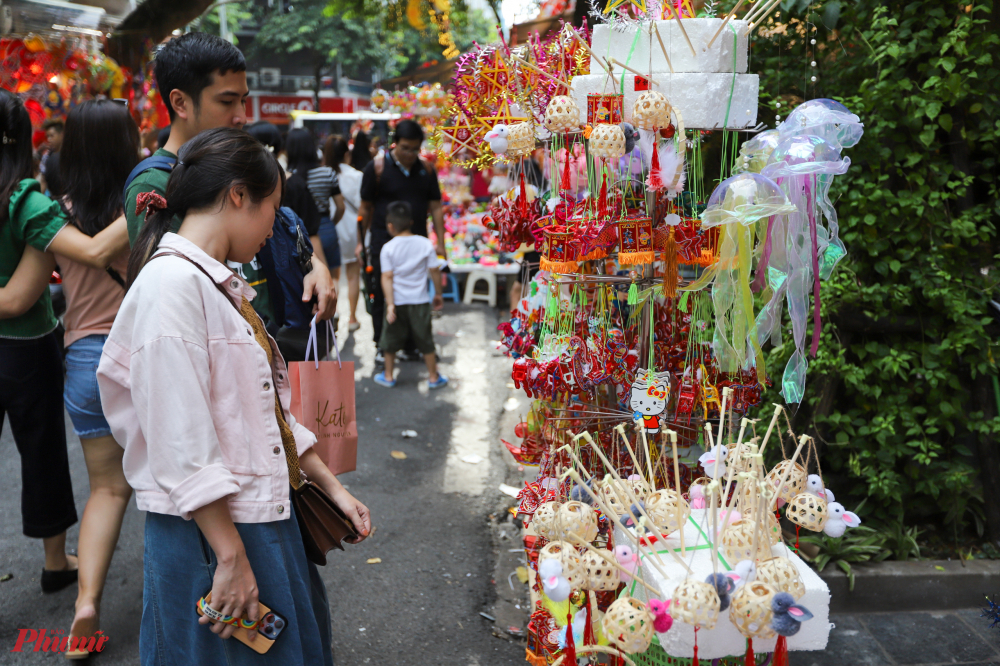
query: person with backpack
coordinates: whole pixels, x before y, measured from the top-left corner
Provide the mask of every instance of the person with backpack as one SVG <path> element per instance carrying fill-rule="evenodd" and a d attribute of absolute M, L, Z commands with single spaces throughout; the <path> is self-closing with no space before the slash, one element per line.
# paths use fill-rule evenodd
<path fill-rule="evenodd" d="M 48 285 L 55 263 L 53 253 L 101 271 L 128 247 L 125 218 L 115 220 L 91 237 L 67 221 L 59 204 L 42 195 L 38 181 L 33 179 L 32 130 L 29 114 L 19 96 L 0 88 L 0 425 L 6 415 L 21 459 L 22 482 L 21 499 L 23 534 L 43 541 L 46 562 L 39 578 L 43 592 L 54 592 L 75 583 L 78 575 L 76 558 L 65 553 L 66 531 L 77 519 L 68 462 L 63 394 L 64 386 L 61 346 L 55 332 L 59 323 L 53 313 Z M 15 573 L 22 580 L 29 579 L 25 572 Z"/>
<path fill-rule="evenodd" d="M 292 392 L 285 361 L 250 304 L 254 290 L 230 271 L 227 262 L 247 263 L 266 243 L 283 195 L 284 173 L 272 154 L 243 130 L 216 127 L 184 144 L 168 182 L 166 199 L 154 194 L 143 198 L 142 206 L 151 213 L 130 253 L 127 282 L 130 286 L 105 346 L 97 375 L 105 414 L 117 440 L 125 447 L 124 474 L 136 493 L 138 508 L 145 511 L 143 610 L 139 636 L 140 664 L 333 665 L 329 605 L 323 581 L 308 555 L 299 524 L 303 475 L 326 494 L 358 532 L 351 542 L 361 541 L 372 529 L 368 509 L 342 486 L 313 448 L 317 438 L 288 412 Z M 283 617 L 283 630 L 265 655 L 227 640 L 237 631 L 251 643 L 265 639 L 257 631 L 261 603 Z M 175 216 L 183 221 L 177 233 L 170 232 Z"/>
<path fill-rule="evenodd" d="M 385 311 L 385 297 L 382 290 L 380 256 L 382 247 L 392 239 L 385 224 L 389 204 L 396 201 L 406 201 L 409 205 L 413 215 L 412 233 L 427 238 L 427 214 L 432 217 L 437 238 L 436 251 L 439 258 L 446 258 L 444 220 L 439 183 L 433 166 L 425 165 L 419 158 L 419 151 L 424 138 L 423 130 L 417 122 L 407 119 L 399 122 L 395 129 L 392 149 L 379 154 L 364 168 L 362 176 L 358 255 L 364 254 L 363 239 L 369 230 L 371 235 L 368 257 L 373 270 L 371 276 L 371 312 L 376 346 L 380 342 Z M 408 358 L 421 358 L 412 339 L 405 348 Z M 383 351 L 378 349 L 375 363 L 384 363 Z"/>
<path fill-rule="evenodd" d="M 245 102 L 249 94 L 246 79 L 246 64 L 242 53 L 230 43 L 214 35 L 192 32 L 173 39 L 157 52 L 154 62 L 154 76 L 171 118 L 171 131 L 168 141 L 149 158 L 140 163 L 129 177 L 125 189 L 125 214 L 128 220 L 129 240 L 133 245 L 143 225 L 144 217 L 135 210 L 139 196 L 150 191 L 163 196 L 180 147 L 203 131 L 219 127 L 242 128 L 246 122 Z M 311 269 L 304 278 L 300 297 L 303 303 L 317 302 L 309 308 L 322 320 L 332 318 L 336 309 L 336 286 L 322 256 L 318 255 L 321 260 L 312 262 Z M 256 257 L 236 269 L 258 293 L 254 306 L 261 313 L 273 314 L 274 302 L 271 289 L 267 286 L 268 278 Z M 181 221 L 177 218 L 172 229 L 177 230 Z"/>

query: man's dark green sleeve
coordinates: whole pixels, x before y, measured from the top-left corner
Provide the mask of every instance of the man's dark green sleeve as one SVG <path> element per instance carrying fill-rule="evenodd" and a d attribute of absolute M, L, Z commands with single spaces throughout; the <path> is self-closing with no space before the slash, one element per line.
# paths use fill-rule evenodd
<path fill-rule="evenodd" d="M 141 193 L 148 192 L 155 192 L 165 197 L 167 182 L 169 178 L 169 173 L 156 169 L 149 169 L 136 177 L 129 187 L 127 191 L 124 203 L 124 212 L 126 219 L 130 246 L 134 246 L 145 219 L 145 212 L 136 213 L 136 200 Z M 170 230 L 176 232 L 180 225 L 180 220 L 175 218 Z"/>

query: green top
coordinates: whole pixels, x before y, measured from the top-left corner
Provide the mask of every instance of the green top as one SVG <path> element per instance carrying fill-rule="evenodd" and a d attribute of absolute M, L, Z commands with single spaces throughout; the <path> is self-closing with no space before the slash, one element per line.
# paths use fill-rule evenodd
<path fill-rule="evenodd" d="M 132 182 L 127 190 L 125 202 L 125 214 L 127 222 L 130 246 L 134 245 L 145 219 L 145 213 L 136 214 L 136 201 L 140 193 L 153 191 L 165 197 L 170 173 L 160 169 L 150 168 L 138 175 Z M 256 290 L 257 294 L 252 303 L 254 308 L 267 323 L 274 320 L 266 278 L 256 261 L 243 265 L 241 271 L 237 271 Z M 177 156 L 170 152 L 161 148 L 154 153 L 155 156 L 163 156 L 176 160 Z M 182 220 L 176 216 L 169 230 L 175 233 L 179 230 Z"/>
<path fill-rule="evenodd" d="M 8 219 L 0 223 L 0 287 L 5 286 L 15 271 L 27 245 L 45 253 L 53 239 L 66 224 L 66 220 L 58 204 L 42 194 L 37 180 L 23 179 L 11 195 Z M 0 320 L 0 338 L 32 339 L 42 337 L 55 329 L 58 323 L 53 313 L 49 291 L 45 289 L 40 298 L 20 317 Z"/>

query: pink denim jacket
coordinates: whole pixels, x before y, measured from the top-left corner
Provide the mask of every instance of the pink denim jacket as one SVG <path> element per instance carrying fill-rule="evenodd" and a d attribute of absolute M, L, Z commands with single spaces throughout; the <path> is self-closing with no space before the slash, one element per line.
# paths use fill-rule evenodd
<path fill-rule="evenodd" d="M 135 489 L 138 509 L 190 519 L 191 512 L 225 496 L 235 523 L 257 523 L 288 519 L 291 513 L 287 465 L 275 414 L 274 389 L 278 391 L 300 455 L 315 445 L 316 438 L 286 411 L 291 399 L 287 368 L 274 341 L 270 340 L 274 361 L 273 372 L 251 329 L 233 304 L 240 305 L 242 296 L 252 299 L 256 292 L 230 270 L 183 237 L 167 232 L 157 250 L 179 252 L 204 268 L 232 299 L 230 304 L 204 273 L 182 257 L 164 256 L 148 262 L 126 295 L 104 347 L 97 374 L 103 409 L 115 438 L 125 449 L 123 465 L 127 481 Z"/>

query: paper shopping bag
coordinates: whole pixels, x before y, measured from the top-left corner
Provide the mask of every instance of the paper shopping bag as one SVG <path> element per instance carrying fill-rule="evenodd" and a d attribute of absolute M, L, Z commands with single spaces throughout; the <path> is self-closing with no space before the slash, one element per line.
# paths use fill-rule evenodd
<path fill-rule="evenodd" d="M 354 362 L 340 362 L 339 351 L 335 338 L 330 348 L 337 349 L 337 361 L 308 360 L 311 348 L 315 358 L 315 317 L 312 323 L 305 361 L 288 363 L 288 369 L 292 395 L 290 411 L 297 421 L 316 435 L 317 441 L 315 448 L 320 457 L 335 475 L 356 470 L 358 435 L 355 402 Z M 327 322 L 330 332 L 333 327 Z"/>

